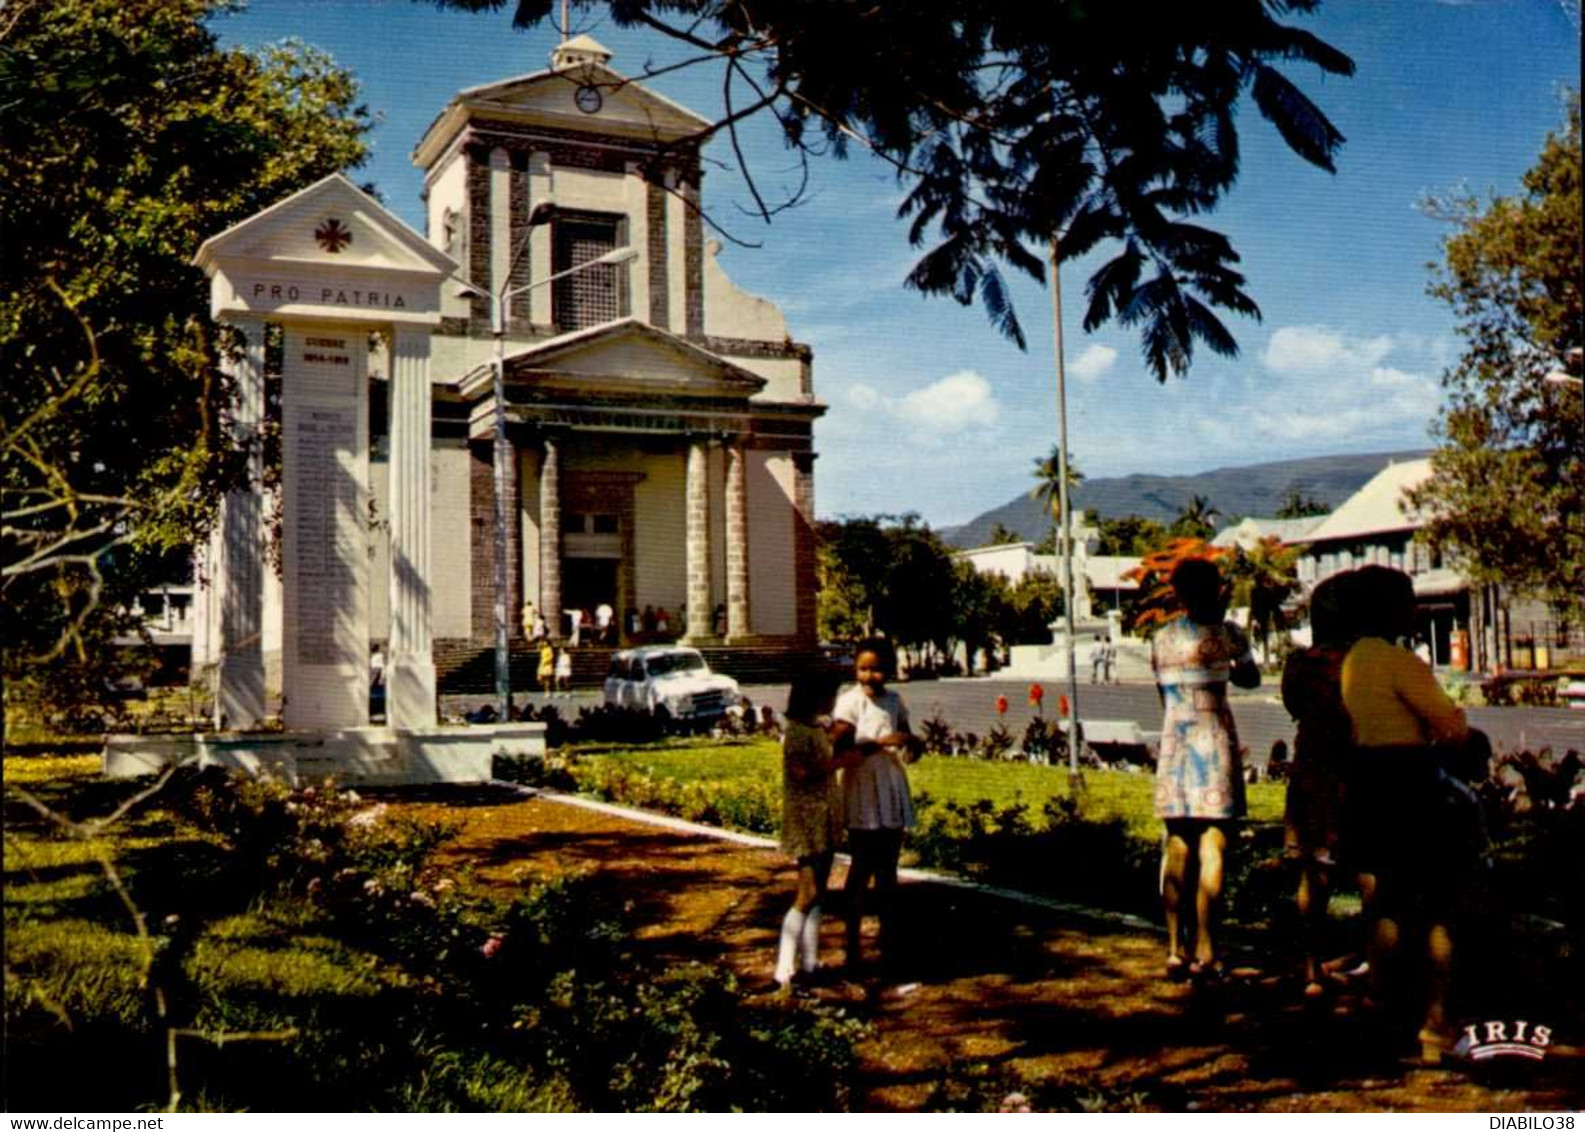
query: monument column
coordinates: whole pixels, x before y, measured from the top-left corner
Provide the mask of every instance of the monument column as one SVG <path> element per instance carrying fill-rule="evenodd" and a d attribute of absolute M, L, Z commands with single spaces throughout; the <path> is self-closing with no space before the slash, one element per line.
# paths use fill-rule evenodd
<path fill-rule="evenodd" d="M 288 728 L 350 728 L 368 725 L 369 696 L 368 409 L 366 327 L 289 321 L 285 324 L 282 414 L 283 488 L 283 718 Z"/>
<path fill-rule="evenodd" d="M 225 358 L 223 365 L 233 381 L 233 423 L 235 444 L 246 451 L 246 485 L 227 494 L 221 505 L 219 546 L 221 591 L 215 727 L 249 731 L 259 726 L 266 714 L 262 637 L 262 567 L 264 555 L 262 515 L 262 450 L 258 440 L 264 413 L 264 319 L 233 315 L 225 320 L 243 337 L 241 354 Z"/>
<path fill-rule="evenodd" d="M 547 434 L 543 439 L 539 480 L 540 498 L 539 530 L 540 546 L 540 596 L 539 607 L 552 637 L 560 638 L 562 605 L 561 566 L 561 502 L 558 441 Z"/>
<path fill-rule="evenodd" d="M 687 455 L 685 496 L 686 518 L 686 582 L 687 618 L 684 632 L 686 639 L 696 640 L 711 636 L 712 630 L 712 609 L 710 603 L 710 559 L 708 465 L 707 441 L 701 438 L 690 440 Z"/>
<path fill-rule="evenodd" d="M 742 438 L 737 438 L 726 448 L 725 504 L 727 638 L 734 641 L 752 635 L 750 614 L 746 451 Z"/>
<path fill-rule="evenodd" d="M 431 566 L 431 394 L 429 370 L 430 332 L 425 326 L 397 325 L 390 336 L 389 414 L 390 570 L 390 654 L 387 673 L 387 723 L 394 728 L 434 727 L 437 721 L 435 668 L 433 661 Z"/>

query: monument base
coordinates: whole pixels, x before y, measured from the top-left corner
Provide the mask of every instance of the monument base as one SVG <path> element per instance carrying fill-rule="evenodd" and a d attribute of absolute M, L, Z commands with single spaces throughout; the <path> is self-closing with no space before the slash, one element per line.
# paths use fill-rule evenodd
<path fill-rule="evenodd" d="M 1023 645 L 1010 647 L 1010 664 L 994 674 L 1000 678 L 1016 679 L 1065 680 L 1067 676 L 1067 648 L 1063 641 L 1048 645 Z M 1131 683 L 1153 682 L 1149 643 L 1130 638 L 1117 642 L 1113 674 L 1115 681 Z M 1089 683 L 1093 671 L 1089 656 L 1090 640 L 1079 634 L 1076 669 L 1080 683 Z"/>
<path fill-rule="evenodd" d="M 447 726 L 400 730 L 372 727 L 337 730 L 252 733 L 226 732 L 198 735 L 109 735 L 103 755 L 103 772 L 109 778 L 128 778 L 154 774 L 174 763 L 189 763 L 203 769 L 216 766 L 283 781 L 295 786 L 328 779 L 366 785 L 468 784 L 491 781 L 494 757 L 543 757 L 546 748 L 543 723 L 517 723 L 463 727 Z"/>

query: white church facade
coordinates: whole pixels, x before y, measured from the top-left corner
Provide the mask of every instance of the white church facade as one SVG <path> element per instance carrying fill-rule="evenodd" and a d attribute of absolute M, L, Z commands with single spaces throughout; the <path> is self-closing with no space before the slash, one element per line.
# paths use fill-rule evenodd
<path fill-rule="evenodd" d="M 427 327 L 430 397 L 429 620 L 440 677 L 493 647 L 496 598 L 495 339 L 490 296 L 512 291 L 504 322 L 508 621 L 514 645 L 524 645 L 519 610 L 531 601 L 557 637 L 569 634 L 569 611 L 611 607 L 621 643 L 662 636 L 655 614 L 667 611 L 667 637 L 764 654 L 804 654 L 815 646 L 814 423 L 825 410 L 812 391 L 812 351 L 793 340 L 778 308 L 735 287 L 714 260 L 720 246 L 705 237 L 699 136 L 708 122 L 611 69 L 609 52 L 586 36 L 561 44 L 546 71 L 461 91 L 439 113 L 412 153 L 425 174 L 426 242 L 452 270 Z M 346 357 L 367 370 L 367 554 L 375 579 L 390 571 L 393 339 L 372 339 L 366 350 L 339 337 Z M 194 673 L 222 655 L 219 625 L 225 599 L 211 563 L 195 606 Z M 279 582 L 265 571 L 261 633 L 266 673 L 278 672 L 284 620 Z M 374 584 L 367 593 L 368 639 L 377 643 L 391 637 L 390 593 Z M 402 299 L 373 285 L 322 299 L 368 312 Z M 322 254 L 358 231 L 327 215 L 316 232 Z M 257 319 L 269 321 L 268 290 L 256 301 Z M 313 341 L 293 339 L 286 349 L 310 352 Z M 623 261 L 571 270 L 601 258 Z"/>

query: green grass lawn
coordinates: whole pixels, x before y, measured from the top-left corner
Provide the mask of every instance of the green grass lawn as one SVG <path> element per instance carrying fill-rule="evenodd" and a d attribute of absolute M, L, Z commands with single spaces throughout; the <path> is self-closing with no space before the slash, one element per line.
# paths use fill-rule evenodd
<path fill-rule="evenodd" d="M 773 739 L 678 741 L 664 747 L 623 749 L 609 745 L 572 748 L 579 759 L 598 767 L 620 767 L 653 779 L 729 789 L 750 784 L 779 787 L 781 773 L 779 744 Z M 914 796 L 964 804 L 987 800 L 999 808 L 1023 801 L 1037 816 L 1049 799 L 1069 797 L 1066 768 L 928 755 L 907 769 Z M 1091 770 L 1083 773 L 1082 812 L 1099 820 L 1122 819 L 1134 836 L 1148 841 L 1160 838 L 1161 826 L 1153 811 L 1154 781 L 1153 775 Z M 1259 823 L 1281 820 L 1285 787 L 1263 782 L 1248 788 L 1249 817 Z"/>

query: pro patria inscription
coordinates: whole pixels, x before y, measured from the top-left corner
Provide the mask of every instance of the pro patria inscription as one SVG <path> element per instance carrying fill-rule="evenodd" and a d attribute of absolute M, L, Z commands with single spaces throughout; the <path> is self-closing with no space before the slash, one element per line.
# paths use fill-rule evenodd
<path fill-rule="evenodd" d="M 234 293 L 237 303 L 252 309 L 270 309 L 289 304 L 300 304 L 381 310 L 408 310 L 410 305 L 408 298 L 403 292 L 390 289 L 351 287 L 331 287 L 298 283 L 255 281 L 239 285 Z"/>

